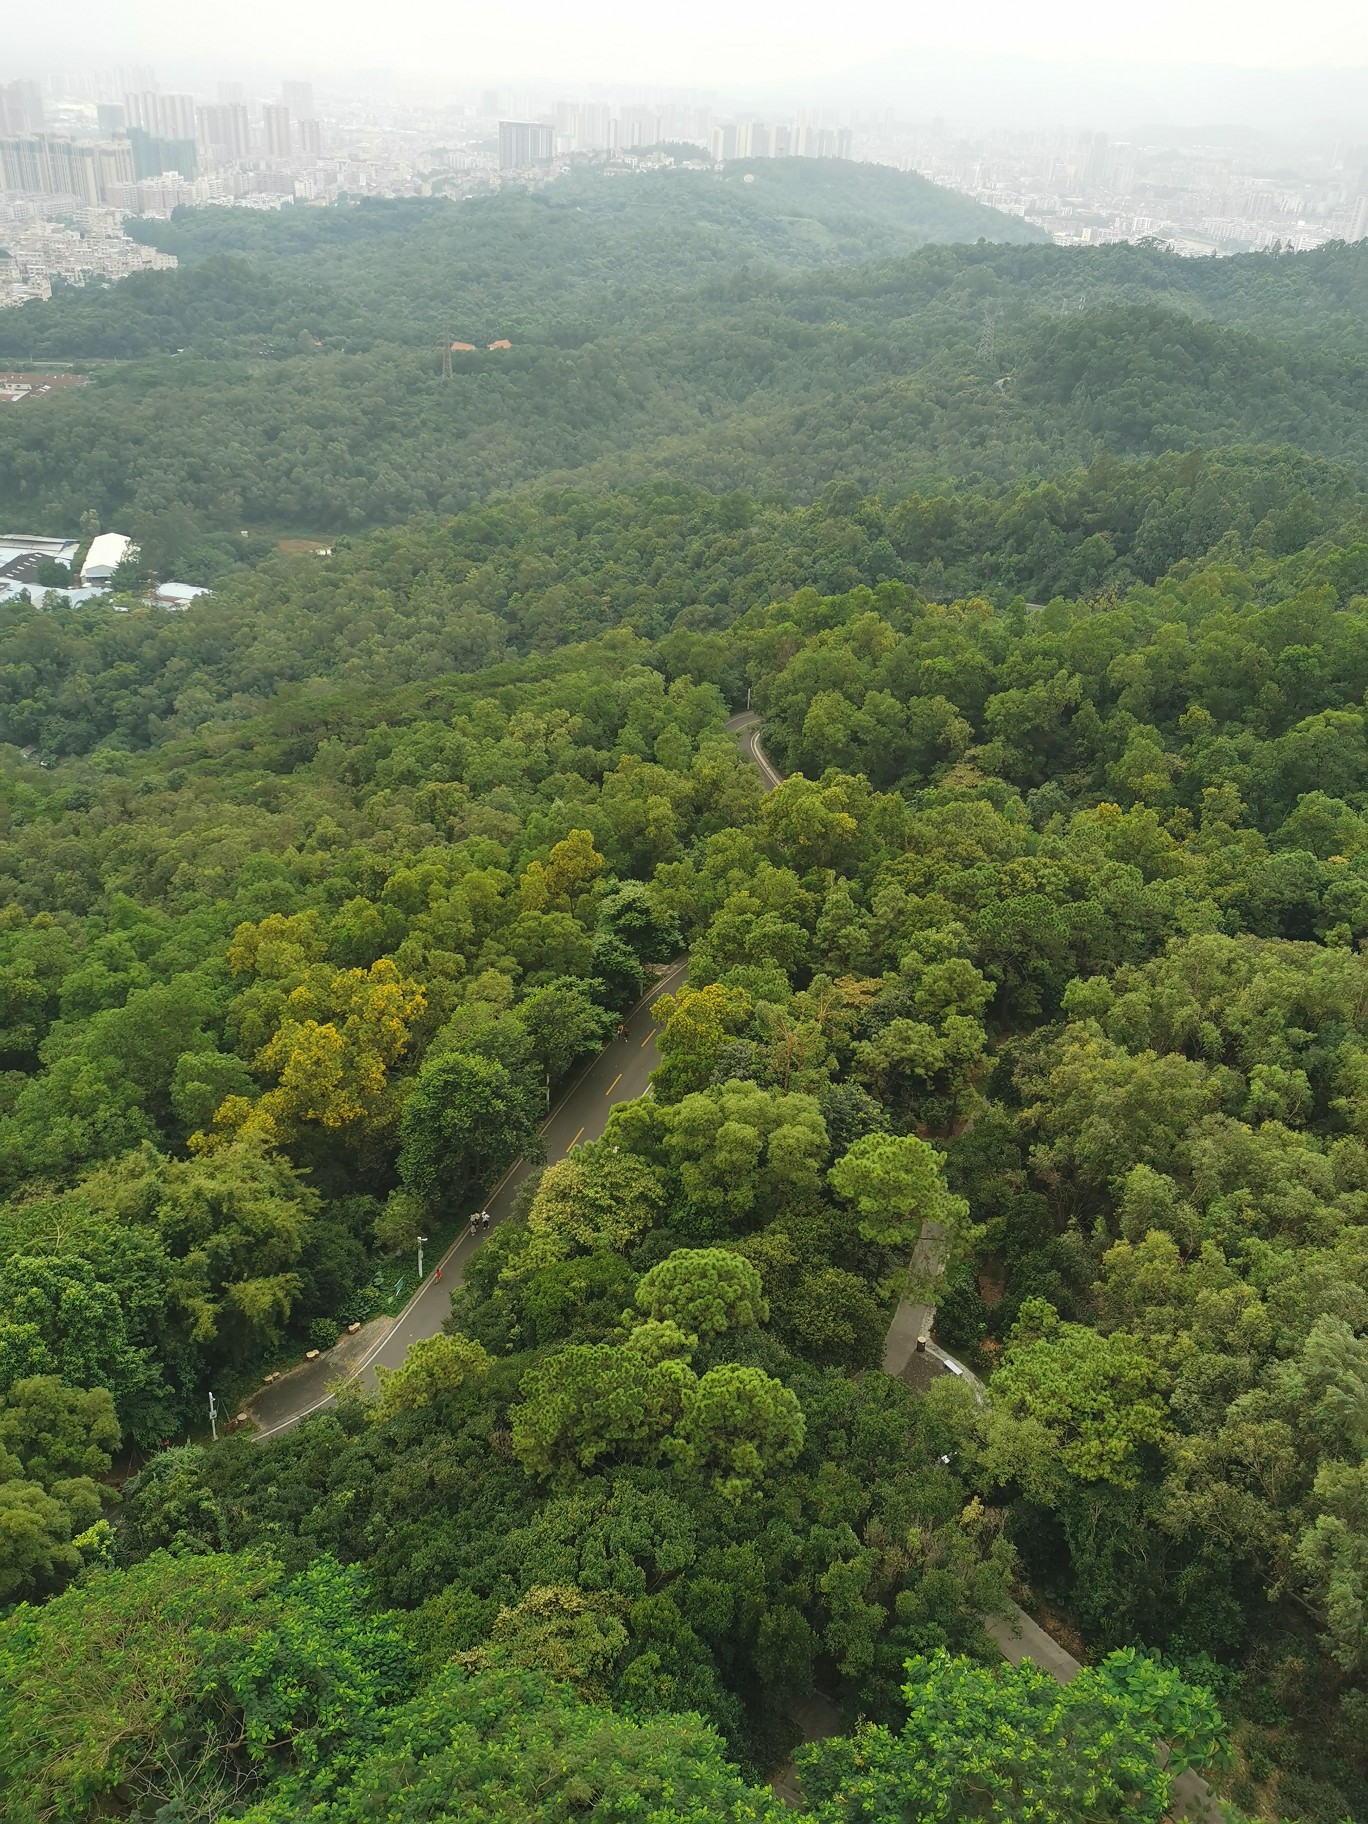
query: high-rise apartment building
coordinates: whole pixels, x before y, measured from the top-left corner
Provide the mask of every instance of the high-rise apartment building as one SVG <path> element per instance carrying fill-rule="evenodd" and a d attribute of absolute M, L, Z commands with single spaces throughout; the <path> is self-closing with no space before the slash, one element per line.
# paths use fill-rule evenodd
<path fill-rule="evenodd" d="M 317 119 L 301 119 L 297 122 L 300 150 L 307 157 L 320 157 L 322 152 L 321 137 L 321 126 Z"/>
<path fill-rule="evenodd" d="M 166 172 L 174 172 L 185 178 L 194 177 L 197 167 L 197 143 L 194 138 L 168 137 L 151 133 L 140 127 L 129 127 L 127 136 L 133 163 L 134 177 L 138 180 L 157 177 Z"/>
<path fill-rule="evenodd" d="M 53 134 L 0 137 L 0 181 L 5 189 L 36 195 L 71 197 L 92 205 L 107 201 L 111 187 L 134 180 L 133 152 L 128 145 L 77 143 Z"/>
<path fill-rule="evenodd" d="M 97 121 L 99 133 L 103 136 L 112 136 L 125 131 L 127 126 L 127 117 L 124 105 L 102 102 L 97 104 Z"/>
<path fill-rule="evenodd" d="M 132 91 L 125 94 L 124 105 L 127 126 L 151 133 L 157 132 L 159 96 L 153 91 Z"/>
<path fill-rule="evenodd" d="M 161 104 L 159 133 L 164 138 L 179 140 L 195 140 L 195 104 L 193 96 L 186 94 L 163 94 L 160 98 Z"/>
<path fill-rule="evenodd" d="M 288 159 L 291 150 L 290 109 L 283 104 L 264 103 L 262 107 L 263 138 L 266 155 L 271 158 Z"/>
<path fill-rule="evenodd" d="M 42 132 L 45 123 L 41 92 L 36 81 L 16 80 L 0 85 L 0 134 L 19 135 Z"/>
<path fill-rule="evenodd" d="M 194 98 L 187 94 L 163 94 L 151 89 L 127 94 L 124 103 L 128 128 L 136 128 L 156 137 L 177 140 L 194 140 L 196 133 Z"/>
<path fill-rule="evenodd" d="M 597 150 L 609 150 L 616 144 L 615 124 L 611 108 L 605 104 L 589 104 L 580 109 L 580 128 L 579 143 L 580 149 Z"/>
<path fill-rule="evenodd" d="M 76 194 L 72 162 L 74 147 L 72 142 L 41 135 L 7 136 L 0 140 L 0 178 L 5 189 L 32 194 Z"/>
<path fill-rule="evenodd" d="M 653 108 L 626 106 L 619 109 L 617 143 L 621 149 L 657 144 L 662 137 L 660 116 Z"/>
<path fill-rule="evenodd" d="M 734 124 L 726 124 L 714 128 L 710 137 L 710 150 L 712 158 L 718 162 L 724 162 L 737 156 L 737 146 L 738 130 Z"/>
<path fill-rule="evenodd" d="M 135 182 L 132 149 L 126 142 L 105 142 L 81 148 L 83 154 L 88 152 L 95 166 L 95 181 L 99 201 L 110 201 L 116 188 Z"/>
<path fill-rule="evenodd" d="M 315 118 L 313 84 L 308 81 L 282 81 L 281 88 L 281 100 L 296 120 L 303 118 Z"/>
<path fill-rule="evenodd" d="M 554 127 L 546 123 L 507 121 L 499 121 L 499 161 L 501 170 L 523 169 L 538 164 L 550 162 L 554 155 Z"/>
<path fill-rule="evenodd" d="M 251 152 L 251 129 L 249 112 L 245 105 L 237 103 L 208 106 L 200 109 L 197 116 L 198 140 L 214 163 L 220 164 L 237 163 L 249 159 Z"/>

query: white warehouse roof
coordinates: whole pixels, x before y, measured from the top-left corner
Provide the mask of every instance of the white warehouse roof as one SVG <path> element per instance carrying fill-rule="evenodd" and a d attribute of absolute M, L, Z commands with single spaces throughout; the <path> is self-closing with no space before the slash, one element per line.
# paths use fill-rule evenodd
<path fill-rule="evenodd" d="M 131 550 L 131 540 L 126 535 L 110 532 L 98 535 L 92 542 L 82 569 L 82 580 L 107 580 Z"/>
<path fill-rule="evenodd" d="M 147 599 L 155 605 L 173 608 L 186 608 L 197 598 L 206 597 L 212 593 L 207 587 L 168 581 L 156 585 Z"/>

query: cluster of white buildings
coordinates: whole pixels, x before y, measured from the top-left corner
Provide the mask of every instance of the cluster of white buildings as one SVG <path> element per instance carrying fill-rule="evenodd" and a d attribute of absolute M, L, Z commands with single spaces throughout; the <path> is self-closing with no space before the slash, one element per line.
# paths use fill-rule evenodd
<path fill-rule="evenodd" d="M 174 268 L 177 259 L 133 240 L 123 232 L 123 213 L 116 209 L 86 206 L 60 210 L 50 199 L 9 199 L 0 201 L 0 307 L 20 304 L 32 298 L 50 298 L 53 282 L 81 285 L 92 282 L 108 283 L 138 271 Z"/>
<path fill-rule="evenodd" d="M 75 606 L 108 594 L 117 570 L 138 551 L 127 535 L 110 531 L 93 537 L 77 570 L 82 541 L 68 538 L 0 534 L 0 601 L 26 596 L 36 605 L 44 608 Z M 154 584 L 143 599 L 147 604 L 181 612 L 212 593 L 202 586 L 169 581 Z M 40 580 L 44 566 L 56 564 L 70 572 L 70 582 L 52 584 Z"/>

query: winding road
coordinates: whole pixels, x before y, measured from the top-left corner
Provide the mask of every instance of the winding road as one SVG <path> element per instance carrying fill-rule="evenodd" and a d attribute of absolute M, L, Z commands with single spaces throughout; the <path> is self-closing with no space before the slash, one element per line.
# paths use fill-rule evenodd
<path fill-rule="evenodd" d="M 377 1367 L 400 1367 L 412 1343 L 438 1333 L 450 1313 L 452 1288 L 461 1283 L 465 1266 L 483 1241 L 463 1232 L 429 1273 L 392 1325 L 348 1360 L 345 1342 L 260 1391 L 248 1406 L 261 1439 L 277 1436 L 333 1402 L 332 1386 L 353 1381 L 372 1387 Z M 667 969 L 626 1017 L 627 1035 L 608 1044 L 563 1093 L 540 1130 L 549 1163 L 602 1134 L 613 1106 L 649 1091 L 649 1075 L 659 1060 L 651 1004 L 687 979 L 686 958 Z M 984 1617 L 984 1626 L 1013 1665 L 1028 1657 L 1062 1684 L 1079 1672 L 1081 1663 L 1016 1604 L 1010 1618 Z M 901 1377 L 920 1341 L 930 1337 L 935 1305 L 904 1300 L 895 1312 L 885 1344 L 883 1371 Z M 1185 1772 L 1172 1781 L 1170 1817 L 1214 1824 L 1222 1816 L 1216 1795 L 1197 1773 Z M 745 710 L 726 722 L 743 756 L 755 766 L 767 790 L 774 790 L 785 781 L 760 747 L 760 715 Z M 534 1167 L 521 1160 L 507 1171 L 484 1203 L 496 1225 L 509 1214 L 517 1186 Z M 802 1720 L 806 1739 L 838 1732 L 841 1725 L 833 1704 L 817 1697 Z M 987 1397 L 983 1384 L 963 1365 L 927 1339 L 924 1347 L 946 1372 L 967 1380 L 981 1404 Z M 915 1266 L 935 1267 L 942 1237 L 938 1231 L 924 1233 L 913 1256 Z M 775 1782 L 779 1795 L 794 1803 L 801 1802 L 790 1772 Z"/>
<path fill-rule="evenodd" d="M 483 1241 L 463 1231 L 430 1270 L 396 1319 L 374 1321 L 355 1339 L 348 1338 L 258 1391 L 246 1407 L 262 1440 L 280 1435 L 309 1415 L 333 1404 L 335 1386 L 359 1381 L 364 1388 L 376 1385 L 376 1367 L 399 1368 L 413 1343 L 440 1332 L 451 1310 L 451 1291 L 462 1283 L 464 1267 Z M 682 958 L 661 975 L 626 1018 L 629 1036 L 612 1040 L 566 1089 L 539 1130 L 549 1163 L 602 1134 L 613 1105 L 645 1093 L 659 1056 L 650 1008 L 656 997 L 687 979 L 687 961 Z M 885 1345 L 883 1371 L 901 1377 L 922 1340 L 929 1337 L 936 1309 L 933 1304 L 904 1301 L 895 1312 Z M 776 789 L 784 779 L 760 746 L 761 717 L 749 709 L 726 722 L 743 757 L 754 765 L 767 791 Z M 518 1185 L 534 1167 L 520 1160 L 506 1172 L 484 1203 L 496 1225 L 509 1214 Z M 922 1237 L 914 1254 L 914 1265 L 924 1272 L 937 1266 L 941 1234 L 935 1229 Z M 929 1342 L 926 1349 L 946 1371 L 975 1380 L 968 1370 Z"/>
<path fill-rule="evenodd" d="M 246 1405 L 259 1441 L 279 1436 L 308 1416 L 332 1405 L 337 1384 L 376 1385 L 376 1367 L 399 1368 L 413 1343 L 440 1332 L 451 1310 L 451 1291 L 462 1283 L 464 1268 L 483 1240 L 463 1231 L 426 1275 L 396 1319 L 368 1324 L 359 1339 L 347 1339 L 261 1389 Z M 614 1038 L 565 1090 L 539 1131 L 550 1163 L 602 1135 L 613 1106 L 645 1093 L 659 1056 L 650 1008 L 655 999 L 687 979 L 687 960 L 681 959 L 664 972 L 625 1018 L 629 1036 Z M 746 711 L 727 722 L 745 758 L 755 765 L 768 790 L 783 782 L 759 746 L 760 716 Z M 506 1172 L 484 1203 L 496 1225 L 509 1214 L 517 1187 L 535 1166 L 520 1160 Z"/>

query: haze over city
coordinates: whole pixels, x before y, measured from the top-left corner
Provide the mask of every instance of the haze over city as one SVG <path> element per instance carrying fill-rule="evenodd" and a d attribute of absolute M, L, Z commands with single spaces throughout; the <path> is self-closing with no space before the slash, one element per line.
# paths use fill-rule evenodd
<path fill-rule="evenodd" d="M 1036 224 L 1062 244 L 1155 238 L 1185 254 L 1307 246 L 1368 234 L 1368 11 L 1340 0 L 1313 0 L 1294 17 L 1271 3 L 1159 4 L 1136 14 L 1063 0 L 1028 10 L 994 0 L 957 14 L 872 6 L 839 23 L 812 1 L 752 0 L 738 8 L 707 0 L 683 17 L 614 4 L 573 11 L 534 0 L 510 14 L 399 1 L 383 17 L 355 1 L 278 9 L 256 0 L 235 9 L 230 44 L 208 7 L 78 2 L 55 24 L 33 16 L 8 32 L 0 72 L 0 215 L 9 257 L 0 267 L 0 304 L 46 295 L 52 280 L 107 279 L 168 258 L 128 241 L 121 222 L 203 204 L 273 208 L 334 202 L 339 196 L 470 195 L 503 183 L 542 184 L 581 159 L 625 158 L 633 166 L 791 156 L 846 157 L 912 171 Z"/>
<path fill-rule="evenodd" d="M 5 33 L 7 61 L 51 63 L 74 55 L 155 58 L 173 70 L 195 59 L 218 62 L 228 54 L 252 65 L 291 59 L 331 71 L 381 66 L 456 85 L 471 79 L 619 80 L 705 84 L 721 88 L 820 78 L 905 49 L 932 49 L 1077 63 L 1092 61 L 1285 69 L 1368 66 L 1368 13 L 1350 0 L 1316 0 L 1292 10 L 1274 0 L 1157 0 L 1141 8 L 1098 7 L 1089 0 L 1052 0 L 1025 9 L 1011 0 L 983 0 L 973 8 L 909 7 L 882 1 L 837 16 L 817 0 L 702 0 L 685 10 L 641 8 L 621 0 L 572 8 L 547 0 L 527 0 L 512 9 L 439 5 L 433 0 L 398 0 L 380 13 L 366 0 L 309 1 L 283 8 L 264 0 L 242 0 L 233 8 L 230 34 L 218 9 L 152 0 L 107 5 L 98 0 L 74 0 L 56 20 L 12 18 Z"/>

